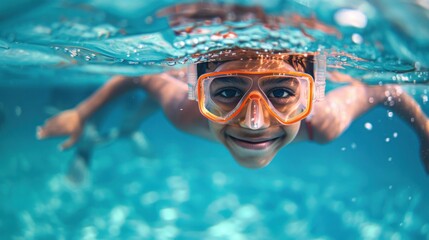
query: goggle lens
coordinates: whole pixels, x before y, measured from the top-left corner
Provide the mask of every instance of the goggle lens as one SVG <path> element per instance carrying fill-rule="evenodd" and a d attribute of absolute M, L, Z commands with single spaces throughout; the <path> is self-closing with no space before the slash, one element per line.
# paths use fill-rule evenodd
<path fill-rule="evenodd" d="M 296 120 L 297 116 L 303 118 L 303 115 L 307 115 L 311 106 L 311 96 L 312 80 L 311 76 L 301 73 L 294 75 L 290 73 L 255 73 L 245 74 L 241 73 L 231 74 L 212 74 L 213 75 L 207 77 L 201 76 L 199 80 L 200 100 L 200 108 L 203 114 L 215 121 L 228 121 L 238 114 L 247 103 L 251 93 L 258 91 L 270 113 L 274 115 L 278 120 L 285 124 Z"/>

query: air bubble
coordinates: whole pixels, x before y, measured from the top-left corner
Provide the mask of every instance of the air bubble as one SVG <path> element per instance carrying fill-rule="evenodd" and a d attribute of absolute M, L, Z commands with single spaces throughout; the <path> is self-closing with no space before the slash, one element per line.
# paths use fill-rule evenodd
<path fill-rule="evenodd" d="M 174 45 L 176 48 L 182 48 L 186 45 L 184 41 L 178 41 L 180 42 L 175 42 Z"/>
<path fill-rule="evenodd" d="M 77 56 L 78 55 L 78 51 L 75 49 L 71 49 L 69 52 L 71 57 L 73 58 Z"/>
<path fill-rule="evenodd" d="M 423 104 L 426 104 L 429 100 L 428 96 L 427 95 L 423 95 L 422 98 Z"/>
<path fill-rule="evenodd" d="M 363 41 L 363 39 L 361 35 L 356 33 L 355 33 L 353 34 L 352 35 L 352 41 L 356 44 L 361 44 Z"/>
<path fill-rule="evenodd" d="M 368 130 L 372 130 L 373 127 L 371 123 L 368 122 L 364 124 L 364 127 Z"/>
<path fill-rule="evenodd" d="M 188 46 L 193 46 L 194 44 L 194 43 L 193 39 L 187 39 L 186 41 L 185 39 L 185 44 Z"/>

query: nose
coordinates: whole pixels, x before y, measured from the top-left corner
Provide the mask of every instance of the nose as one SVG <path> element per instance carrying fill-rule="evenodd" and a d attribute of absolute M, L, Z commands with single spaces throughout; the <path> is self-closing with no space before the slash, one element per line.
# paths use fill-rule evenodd
<path fill-rule="evenodd" d="M 247 108 L 245 113 L 244 118 L 239 121 L 241 127 L 246 128 L 253 130 L 257 130 L 259 129 L 268 127 L 270 121 L 265 119 L 263 106 L 262 105 L 261 99 L 260 97 L 256 97 L 254 98 L 250 98 L 248 101 Z"/>

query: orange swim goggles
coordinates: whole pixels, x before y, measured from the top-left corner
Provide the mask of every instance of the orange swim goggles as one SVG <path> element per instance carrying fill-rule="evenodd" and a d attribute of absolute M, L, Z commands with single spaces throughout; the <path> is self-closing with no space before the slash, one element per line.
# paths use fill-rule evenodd
<path fill-rule="evenodd" d="M 228 71 L 212 72 L 201 75 L 195 83 L 188 86 L 195 92 L 189 92 L 190 95 L 195 94 L 194 98 L 198 101 L 200 112 L 207 118 L 212 121 L 220 123 L 226 123 L 240 115 L 251 129 L 257 129 L 261 127 L 266 119 L 268 114 L 276 119 L 282 124 L 291 124 L 300 121 L 310 114 L 314 100 L 322 98 L 325 85 L 324 70 L 322 78 L 320 72 L 315 76 L 319 78 L 317 83 L 310 74 L 294 71 L 268 70 L 260 71 L 230 70 Z"/>

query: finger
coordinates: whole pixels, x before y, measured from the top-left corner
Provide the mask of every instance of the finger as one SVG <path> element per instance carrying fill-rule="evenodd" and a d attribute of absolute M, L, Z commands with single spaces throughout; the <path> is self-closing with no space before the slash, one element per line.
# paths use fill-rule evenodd
<path fill-rule="evenodd" d="M 76 141 L 73 137 L 71 137 L 69 138 L 59 146 L 59 149 L 62 151 L 69 149 L 72 145 L 73 146 Z"/>
<path fill-rule="evenodd" d="M 64 131 L 57 131 L 55 128 L 46 126 L 44 127 L 39 127 L 41 126 L 37 127 L 37 138 L 39 139 L 43 139 L 48 137 L 52 137 L 64 135 L 66 134 L 62 132 Z"/>
<path fill-rule="evenodd" d="M 36 129 L 36 135 L 37 139 L 39 139 L 40 140 L 45 138 L 46 136 L 46 134 L 44 130 L 41 126 L 38 126 Z"/>
<path fill-rule="evenodd" d="M 54 137 L 68 135 L 68 134 L 65 129 L 57 124 L 56 121 L 47 121 L 44 126 L 38 128 L 38 136 L 39 134 L 41 138 L 51 137 Z"/>
<path fill-rule="evenodd" d="M 81 133 L 78 133 L 74 134 L 63 143 L 61 144 L 60 149 L 60 150 L 64 150 L 68 149 L 74 145 L 78 139 L 80 134 Z"/>

